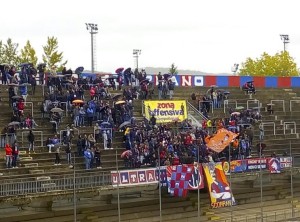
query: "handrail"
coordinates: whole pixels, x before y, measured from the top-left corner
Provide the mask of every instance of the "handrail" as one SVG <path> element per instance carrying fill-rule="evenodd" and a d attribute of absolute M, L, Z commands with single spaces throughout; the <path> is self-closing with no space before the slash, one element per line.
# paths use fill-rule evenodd
<path fill-rule="evenodd" d="M 232 101 L 228 99 L 226 100 L 224 100 L 224 113 L 226 113 L 226 104 L 228 109 L 228 104 L 231 103 L 235 103 L 235 109 L 238 105 L 237 106 L 237 101 L 236 100 L 232 100 Z"/>
<path fill-rule="evenodd" d="M 264 125 L 272 125 L 273 127 L 274 134 L 272 135 L 276 135 L 276 131 L 275 122 L 269 122 L 265 123 L 262 123 L 262 127 L 264 128 Z"/>
<path fill-rule="evenodd" d="M 292 102 L 300 103 L 300 100 L 290 100 L 290 106 L 289 107 L 291 113 L 292 111 Z"/>
<path fill-rule="evenodd" d="M 252 100 L 247 100 L 247 109 L 249 109 L 249 102 L 254 102 L 254 104 L 258 104 L 257 108 L 258 108 L 260 112 L 260 101 L 256 99 Z M 253 106 L 253 108 L 254 108 L 254 107 Z M 255 108 L 256 108 L 256 107 L 255 106 Z"/>
<path fill-rule="evenodd" d="M 271 102 L 270 100 L 271 104 L 275 104 L 272 102 L 282 102 L 283 112 L 286 112 L 285 107 L 285 101 L 283 100 L 271 100 Z"/>
<path fill-rule="evenodd" d="M 65 191 L 74 189 L 74 179 L 75 183 L 76 189 L 89 188 L 93 188 L 102 186 L 107 185 L 111 185 L 111 174 L 106 172 L 99 173 L 98 171 L 93 174 L 87 175 L 80 175 L 75 178 L 69 175 L 63 175 L 59 178 L 55 179 L 52 179 L 45 181 L 32 180 L 32 178 L 8 180 L 3 183 L 0 183 L 0 197 L 14 196 L 38 193 L 44 193 L 48 192 L 52 190 L 61 190 Z"/>
<path fill-rule="evenodd" d="M 284 127 L 284 136 L 286 133 L 286 126 L 291 125 L 295 126 L 294 127 L 294 133 L 290 133 L 292 134 L 296 134 L 296 122 L 294 121 L 290 122 L 285 122 L 283 123 Z"/>
<path fill-rule="evenodd" d="M 40 133 L 41 135 L 41 147 L 43 147 L 44 140 L 43 135 L 43 131 L 32 131 L 32 133 Z M 22 143 L 24 143 L 24 133 L 27 131 L 22 131 L 22 135 L 21 133 L 22 139 Z"/>
<path fill-rule="evenodd" d="M 68 103 L 66 102 L 60 102 L 61 104 L 65 104 L 65 109 L 66 107 L 65 113 L 66 111 L 66 118 L 68 115 Z"/>
<path fill-rule="evenodd" d="M 209 119 L 207 118 L 198 110 L 193 106 L 190 102 L 186 101 L 187 104 L 189 109 L 190 109 L 199 115 L 200 115 L 201 118 L 207 121 Z"/>
<path fill-rule="evenodd" d="M 33 118 L 33 102 L 24 102 L 25 107 L 27 105 L 25 104 L 30 104 L 31 106 L 31 115 Z"/>

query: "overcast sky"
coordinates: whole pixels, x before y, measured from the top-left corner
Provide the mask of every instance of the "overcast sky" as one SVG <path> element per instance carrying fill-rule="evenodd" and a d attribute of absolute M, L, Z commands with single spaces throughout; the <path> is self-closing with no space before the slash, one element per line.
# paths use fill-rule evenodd
<path fill-rule="evenodd" d="M 78 66 L 83 66 L 87 69 L 91 70 L 91 46 L 90 35 L 86 28 L 85 23 L 97 23 L 100 31 L 95 36 L 97 44 L 97 70 L 102 71 L 112 72 L 119 67 L 134 67 L 133 49 L 142 49 L 139 59 L 139 67 L 169 67 L 173 62 L 181 69 L 189 69 L 202 71 L 208 73 L 230 73 L 233 64 L 243 62 L 248 57 L 255 58 L 266 52 L 272 55 L 283 50 L 283 44 L 279 34 L 286 34 L 290 36 L 289 52 L 300 67 L 300 30 L 299 26 L 300 14 L 297 0 L 184 0 L 83 0 L 44 0 L 40 1 L 32 0 L 10 0 L 1 2 L 0 26 L 1 30 L 0 40 L 5 41 L 9 38 L 20 45 L 19 50 L 29 40 L 37 52 L 40 62 L 42 53 L 42 45 L 45 45 L 48 36 L 54 36 L 58 38 L 59 50 L 64 52 L 64 58 L 68 60 L 67 68 L 74 69 Z"/>

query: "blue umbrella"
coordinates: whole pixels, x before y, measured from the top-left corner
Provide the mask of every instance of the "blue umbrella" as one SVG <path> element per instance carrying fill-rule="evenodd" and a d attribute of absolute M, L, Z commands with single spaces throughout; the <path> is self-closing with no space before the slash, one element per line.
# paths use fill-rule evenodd
<path fill-rule="evenodd" d="M 75 73 L 76 74 L 80 75 L 84 70 L 84 67 L 81 66 L 81 67 L 76 68 Z"/>

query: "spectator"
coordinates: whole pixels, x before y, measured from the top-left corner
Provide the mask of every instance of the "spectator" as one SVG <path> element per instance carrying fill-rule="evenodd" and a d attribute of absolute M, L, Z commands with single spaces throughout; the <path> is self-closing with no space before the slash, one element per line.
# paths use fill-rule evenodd
<path fill-rule="evenodd" d="M 27 137 L 29 144 L 29 152 L 30 154 L 31 150 L 35 153 L 34 146 L 35 139 L 35 135 L 33 134 L 32 130 L 30 130 L 28 136 Z"/>
<path fill-rule="evenodd" d="M 11 152 L 13 152 L 11 146 L 8 144 L 7 143 L 5 147 L 6 159 L 6 168 L 11 168 L 12 166 L 12 157 L 13 153 Z"/>
<path fill-rule="evenodd" d="M 19 147 L 17 142 L 15 142 L 12 148 L 12 168 L 18 168 L 17 163 L 17 162 L 19 155 Z"/>
<path fill-rule="evenodd" d="M 61 146 L 57 145 L 55 151 L 55 164 L 53 165 L 61 165 L 60 160 L 60 147 Z"/>
<path fill-rule="evenodd" d="M 73 164 L 72 163 L 71 156 L 71 142 L 68 142 L 66 145 L 66 150 L 65 148 L 66 154 L 66 158 L 69 165 Z"/>
<path fill-rule="evenodd" d="M 99 142 L 100 140 L 100 130 L 101 132 L 100 128 L 101 129 L 98 123 L 96 123 L 94 127 L 95 139 L 96 142 Z"/>
<path fill-rule="evenodd" d="M 262 141 L 264 140 L 264 128 L 262 123 L 260 123 L 259 128 L 259 140 Z"/>
<path fill-rule="evenodd" d="M 103 130 L 102 132 L 102 136 L 104 148 L 104 150 L 107 150 L 108 148 L 108 144 L 107 146 L 108 142 L 108 136 L 106 130 Z"/>
<path fill-rule="evenodd" d="M 175 84 L 176 83 L 172 82 L 172 79 L 169 79 L 168 82 L 169 97 L 171 99 L 173 99 L 174 92 Z"/>
<path fill-rule="evenodd" d="M 100 147 L 96 147 L 95 152 L 95 157 L 96 165 L 97 169 L 101 169 L 102 168 L 101 165 L 101 152 L 99 148 Z"/>
<path fill-rule="evenodd" d="M 50 141 L 51 142 L 47 145 L 49 149 L 49 153 L 53 152 L 52 151 L 53 146 L 55 148 L 57 145 L 58 147 L 60 142 L 57 136 L 56 134 Z"/>
<path fill-rule="evenodd" d="M 92 169 L 91 168 L 91 164 L 92 154 L 90 149 L 88 148 L 84 151 L 84 155 L 86 170 Z"/>
<path fill-rule="evenodd" d="M 82 156 L 83 154 L 84 146 L 84 142 L 85 142 L 81 135 L 78 136 L 77 145 L 77 152 L 78 156 Z"/>

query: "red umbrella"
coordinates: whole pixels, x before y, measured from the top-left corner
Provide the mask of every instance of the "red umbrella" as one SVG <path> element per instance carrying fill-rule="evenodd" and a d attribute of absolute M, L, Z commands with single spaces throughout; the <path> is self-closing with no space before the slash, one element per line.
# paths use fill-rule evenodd
<path fill-rule="evenodd" d="M 125 68 L 121 67 L 117 69 L 116 68 L 115 73 L 117 73 L 118 74 L 122 72 L 124 69 Z"/>

